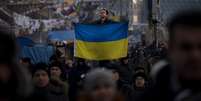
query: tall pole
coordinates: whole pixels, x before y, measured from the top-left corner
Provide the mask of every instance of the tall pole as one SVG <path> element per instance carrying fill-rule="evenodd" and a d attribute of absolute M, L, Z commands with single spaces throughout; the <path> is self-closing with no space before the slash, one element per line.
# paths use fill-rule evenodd
<path fill-rule="evenodd" d="M 154 43 L 152 44 L 156 45 L 155 41 L 156 43 L 156 37 L 155 32 L 156 34 L 156 28 L 153 26 L 155 26 L 153 22 L 153 0 L 148 0 L 147 4 L 148 2 L 148 8 L 147 6 L 148 10 L 148 16 L 149 26 L 149 30 L 152 34 L 153 35 L 153 39 Z"/>
<path fill-rule="evenodd" d="M 158 28 L 160 21 L 159 22 L 160 12 L 160 0 L 156 0 L 156 1 L 155 5 L 156 3 L 155 8 L 155 29 L 154 27 L 155 32 L 154 30 L 155 35 L 156 47 L 158 47 L 158 37 L 157 36 L 158 32 Z"/>
<path fill-rule="evenodd" d="M 120 0 L 120 16 L 123 16 L 122 11 L 122 7 L 123 3 L 122 5 L 122 0 Z"/>
<path fill-rule="evenodd" d="M 159 15 L 158 13 L 161 13 L 159 11 L 160 7 L 159 9 L 160 4 L 160 0 L 154 0 L 156 1 L 152 0 L 148 0 L 148 8 L 149 14 L 148 12 L 149 24 L 149 28 L 151 31 L 152 33 L 153 31 L 154 44 L 157 48 L 158 46 L 158 39 L 157 35 L 158 31 L 156 30 L 158 30 L 157 26 L 158 28 L 158 23 L 159 23 L 158 19 Z M 153 5 L 154 3 L 154 7 Z"/>

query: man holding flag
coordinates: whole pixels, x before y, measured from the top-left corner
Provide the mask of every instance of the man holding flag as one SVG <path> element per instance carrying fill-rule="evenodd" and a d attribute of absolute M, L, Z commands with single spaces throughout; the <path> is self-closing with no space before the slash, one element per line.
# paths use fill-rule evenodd
<path fill-rule="evenodd" d="M 108 10 L 104 9 L 103 8 L 100 12 L 100 18 L 102 18 L 94 23 L 96 24 L 76 24 L 75 26 L 76 40 L 75 53 L 75 57 L 82 58 L 89 60 L 93 60 L 100 61 L 110 60 L 119 59 L 127 56 L 128 50 L 128 38 L 127 40 L 128 34 L 128 24 L 127 22 L 123 23 L 119 23 L 109 20 L 109 14 Z"/>
<path fill-rule="evenodd" d="M 113 23 L 113 21 L 109 19 L 109 11 L 108 10 L 103 8 L 104 9 L 101 9 L 99 13 L 100 19 L 96 21 L 95 20 L 95 24 L 108 24 Z"/>
<path fill-rule="evenodd" d="M 100 20 L 99 20 L 92 24 L 75 24 L 75 49 L 74 56 L 77 58 L 81 58 L 87 60 L 92 60 L 92 63 L 96 63 L 97 61 L 98 65 L 94 64 L 93 68 L 96 67 L 101 67 L 108 68 L 109 70 L 109 65 L 111 60 L 121 59 L 122 58 L 127 57 L 128 49 L 128 22 L 114 22 L 110 20 L 108 15 L 109 13 L 106 9 L 102 9 L 100 13 Z M 122 91 L 124 83 L 119 81 L 121 80 L 120 79 L 116 79 L 121 75 L 116 72 L 114 72 L 113 76 L 117 81 L 119 91 L 121 89 Z M 117 71 L 118 67 L 117 68 L 116 65 L 112 68 L 116 68 L 113 71 Z"/>

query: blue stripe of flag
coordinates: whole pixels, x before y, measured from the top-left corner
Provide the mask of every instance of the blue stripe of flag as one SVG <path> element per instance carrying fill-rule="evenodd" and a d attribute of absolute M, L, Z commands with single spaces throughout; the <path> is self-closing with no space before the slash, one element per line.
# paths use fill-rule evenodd
<path fill-rule="evenodd" d="M 75 36 L 77 40 L 80 40 L 88 42 L 101 42 L 114 41 L 126 38 L 128 37 L 128 23 L 114 23 L 110 24 L 103 25 L 87 24 L 76 24 L 75 29 L 75 34 L 76 34 Z"/>

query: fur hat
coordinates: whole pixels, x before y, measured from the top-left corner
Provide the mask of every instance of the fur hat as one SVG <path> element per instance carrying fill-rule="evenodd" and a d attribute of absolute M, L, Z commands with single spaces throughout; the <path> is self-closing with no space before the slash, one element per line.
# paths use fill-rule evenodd
<path fill-rule="evenodd" d="M 84 89 L 87 91 L 93 91 L 97 86 L 108 85 L 115 88 L 116 86 L 116 82 L 117 81 L 113 80 L 113 75 L 112 71 L 106 69 L 102 69 L 98 68 L 100 69 L 95 69 L 89 72 L 86 76 L 84 84 Z"/>

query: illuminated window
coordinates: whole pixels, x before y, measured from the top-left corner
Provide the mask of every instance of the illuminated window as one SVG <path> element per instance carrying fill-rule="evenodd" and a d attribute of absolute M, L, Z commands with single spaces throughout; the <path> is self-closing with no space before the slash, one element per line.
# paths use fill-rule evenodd
<path fill-rule="evenodd" d="M 135 15 L 133 17 L 133 23 L 138 23 L 138 17 L 139 16 Z"/>

